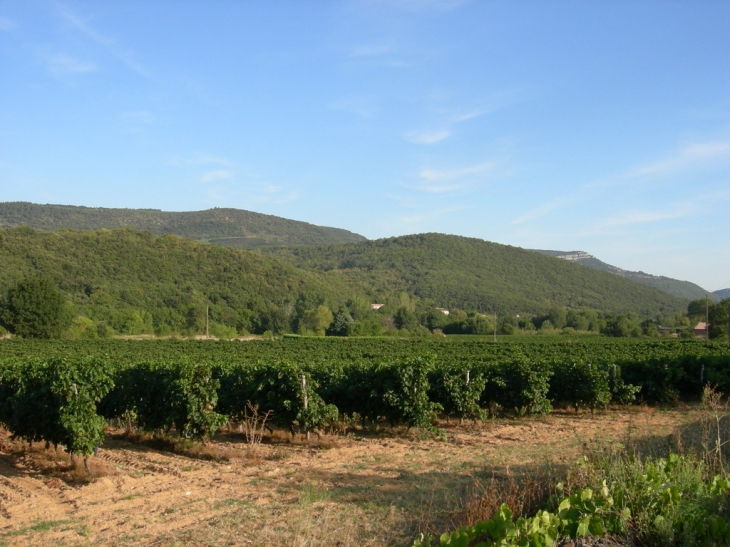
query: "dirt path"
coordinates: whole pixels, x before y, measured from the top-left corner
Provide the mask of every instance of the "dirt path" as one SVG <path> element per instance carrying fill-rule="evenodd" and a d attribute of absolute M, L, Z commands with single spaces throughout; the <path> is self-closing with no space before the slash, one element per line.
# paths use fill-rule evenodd
<path fill-rule="evenodd" d="M 591 446 L 657 442 L 694 418 L 691 410 L 614 412 L 602 414 L 553 414 L 544 418 L 445 426 L 448 440 L 440 441 L 393 435 L 337 437 L 310 444 L 263 444 L 255 455 L 218 463 L 155 450 L 111 436 L 92 461 L 92 468 L 103 476 L 81 486 L 68 485 L 54 469 L 54 452 L 37 449 L 23 455 L 23 443 L 9 441 L 4 431 L 0 437 L 0 545 L 75 545 L 290 545 L 294 546 L 409 545 L 420 523 L 431 521 L 444 510 L 451 509 L 469 482 L 509 468 L 516 473 L 535 464 L 566 465 Z M 220 437 L 221 446 L 243 453 L 247 448 L 239 437 Z"/>

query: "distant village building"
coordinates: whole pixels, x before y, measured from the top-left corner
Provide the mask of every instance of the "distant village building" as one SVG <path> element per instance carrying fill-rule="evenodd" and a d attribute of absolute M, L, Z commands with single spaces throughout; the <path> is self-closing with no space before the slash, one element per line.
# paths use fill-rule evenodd
<path fill-rule="evenodd" d="M 694 328 L 694 335 L 698 337 L 703 337 L 703 338 L 707 337 L 708 329 L 708 324 L 705 322 L 699 322 Z"/>
<path fill-rule="evenodd" d="M 372 303 L 370 306 L 370 309 L 373 310 L 378 310 L 385 305 L 383 304 Z"/>
<path fill-rule="evenodd" d="M 448 316 L 450 312 L 449 311 L 449 310 L 442 308 L 434 308 L 438 311 L 439 311 L 445 315 L 447 315 Z"/>

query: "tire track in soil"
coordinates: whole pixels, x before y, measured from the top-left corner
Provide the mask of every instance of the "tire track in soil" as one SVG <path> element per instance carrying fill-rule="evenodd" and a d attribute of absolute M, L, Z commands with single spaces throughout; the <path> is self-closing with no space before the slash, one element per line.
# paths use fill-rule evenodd
<path fill-rule="evenodd" d="M 324 451 L 294 447 L 263 446 L 256 464 L 237 458 L 225 463 L 205 461 L 108 438 L 96 457 L 89 458 L 92 468 L 115 468 L 115 474 L 103 476 L 84 486 L 70 488 L 56 479 L 50 480 L 20 464 L 11 465 L 11 457 L 0 454 L 0 533 L 27 530 L 15 540 L 18 545 L 136 545 L 172 545 L 179 537 L 205 538 L 212 523 L 221 521 L 234 528 L 231 532 L 247 535 L 274 528 L 289 529 L 288 512 L 297 511 L 300 492 L 308 484 L 334 490 L 333 498 L 347 504 L 352 494 L 366 499 L 371 491 L 382 498 L 411 487 L 399 478 L 403 472 L 412 482 L 430 480 L 425 486 L 436 488 L 443 473 L 455 473 L 443 461 L 467 463 L 468 471 L 503 461 L 502 451 L 511 455 L 508 463 L 517 465 L 532 462 L 533 453 L 510 452 L 513 446 L 552 446 L 560 439 L 576 442 L 598 433 L 621 438 L 630 424 L 658 433 L 657 429 L 677 422 L 668 415 L 623 415 L 590 417 L 556 416 L 541 422 L 505 422 L 465 428 L 454 428 L 449 435 L 460 442 L 418 441 L 402 439 L 365 439 L 358 441 L 340 440 L 337 447 Z M 44 532 L 28 529 L 38 521 L 61 521 L 69 523 Z"/>
<path fill-rule="evenodd" d="M 241 495 L 233 482 L 239 482 L 242 474 L 230 464 L 202 461 L 174 454 L 165 453 L 134 445 L 111 442 L 97 453 L 98 458 L 116 467 L 120 474 L 99 479 L 71 496 L 83 502 L 77 505 L 76 517 L 89 524 L 93 531 L 94 541 L 106 544 L 123 530 L 154 537 L 196 526 L 215 517 L 235 511 L 224 503 Z"/>
<path fill-rule="evenodd" d="M 66 505 L 63 492 L 69 489 L 62 482 L 44 477 L 38 478 L 30 474 L 29 470 L 18 469 L 0 457 L 0 530 L 7 531 L 25 526 L 36 521 L 59 521 L 72 519 L 73 507 Z"/>

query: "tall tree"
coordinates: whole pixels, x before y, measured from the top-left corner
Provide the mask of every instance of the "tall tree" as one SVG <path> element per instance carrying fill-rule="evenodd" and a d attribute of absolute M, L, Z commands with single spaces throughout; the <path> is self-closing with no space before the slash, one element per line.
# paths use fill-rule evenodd
<path fill-rule="evenodd" d="M 3 311 L 3 321 L 12 333 L 25 338 L 58 338 L 61 334 L 70 324 L 72 318 L 66 307 L 65 299 L 53 281 L 46 277 L 37 276 L 24 279 L 8 291 L 6 305 Z"/>
<path fill-rule="evenodd" d="M 728 322 L 729 318 L 728 313 L 728 306 L 730 306 L 730 298 L 726 298 L 710 307 L 709 312 L 709 339 L 722 339 L 728 336 Z"/>

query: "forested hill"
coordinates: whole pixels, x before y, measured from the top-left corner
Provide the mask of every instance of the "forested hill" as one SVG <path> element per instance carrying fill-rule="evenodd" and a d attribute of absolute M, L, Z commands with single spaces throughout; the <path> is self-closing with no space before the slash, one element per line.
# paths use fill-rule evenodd
<path fill-rule="evenodd" d="M 486 312 L 540 314 L 557 307 L 624 313 L 632 311 L 648 317 L 686 309 L 687 302 L 612 274 L 597 271 L 531 251 L 458 236 L 424 234 L 350 244 L 290 247 L 262 247 L 258 253 L 204 244 L 172 235 L 158 237 L 126 227 L 113 230 L 47 232 L 22 227 L 0 230 L 0 299 L 18 282 L 37 273 L 51 278 L 69 301 L 78 320 L 100 328 L 107 324 L 116 333 L 204 333 L 206 308 L 210 308 L 210 319 L 214 334 L 228 328 L 227 337 L 239 332 L 299 331 L 301 324 L 319 324 L 329 313 L 323 306 L 334 312 L 350 301 L 360 302 L 369 310 L 369 303 L 382 302 L 395 311 L 403 291 L 424 310 L 434 306 Z"/>
<path fill-rule="evenodd" d="M 541 313 L 554 306 L 585 308 L 621 313 L 634 311 L 646 316 L 686 309 L 687 301 L 609 273 L 595 270 L 535 252 L 470 238 L 438 234 L 420 234 L 349 244 L 306 247 L 261 249 L 261 251 L 284 259 L 299 267 L 321 271 L 334 271 L 381 294 L 403 291 L 433 300 L 437 305 L 449 308 L 473 309 L 486 312 L 490 310 Z"/>
<path fill-rule="evenodd" d="M 111 229 L 126 226 L 149 232 L 154 235 L 173 234 L 195 240 L 237 248 L 249 248 L 264 245 L 301 245 L 365 241 L 363 236 L 342 229 L 318 226 L 303 222 L 238 209 L 220 208 L 191 212 L 167 212 L 150 209 L 130 209 L 96 208 L 62 205 L 42 205 L 25 202 L 0 202 L 0 228 L 24 226 L 49 231 L 56 231 L 61 229 L 92 230 L 103 228 Z"/>
<path fill-rule="evenodd" d="M 679 298 L 690 300 L 704 299 L 708 295 L 708 291 L 691 282 L 674 279 L 663 276 L 657 276 L 639 271 L 629 271 L 606 263 L 583 251 L 570 251 L 534 250 L 541 253 L 556 257 L 598 270 L 604 271 L 618 275 L 644 285 L 652 287 Z M 721 297 L 710 293 L 711 300 L 719 301 Z"/>
<path fill-rule="evenodd" d="M 258 332 L 277 328 L 272 322 L 289 320 L 291 315 L 325 304 L 333 308 L 356 296 L 339 276 L 303 271 L 274 258 L 247 251 L 202 244 L 172 235 L 159 237 L 127 228 L 112 230 L 43 232 L 24 227 L 0 230 L 0 299 L 15 284 L 28 276 L 41 274 L 51 278 L 73 304 L 75 313 L 83 314 L 95 322 L 105 322 L 118 333 L 151 332 L 152 327 L 161 332 L 205 331 L 206 306 L 210 306 L 210 318 L 215 324 Z"/>
<path fill-rule="evenodd" d="M 726 288 L 728 289 L 724 289 L 718 290 L 713 292 L 714 295 L 721 299 L 725 298 L 730 297 L 730 288 Z"/>

